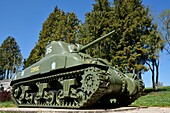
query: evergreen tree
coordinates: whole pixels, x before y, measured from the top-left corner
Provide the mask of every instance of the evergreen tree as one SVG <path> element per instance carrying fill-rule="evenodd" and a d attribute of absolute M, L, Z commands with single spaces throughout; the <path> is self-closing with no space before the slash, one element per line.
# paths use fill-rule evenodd
<path fill-rule="evenodd" d="M 153 89 L 155 89 L 155 75 L 156 77 L 156 83 L 158 83 L 158 79 L 159 73 L 158 69 L 159 67 L 159 53 L 160 51 L 163 47 L 163 41 L 160 36 L 160 34 L 157 29 L 157 25 L 153 23 L 153 19 L 149 13 L 149 8 L 145 8 L 141 3 L 143 2 L 140 0 L 115 0 L 116 12 L 115 14 L 117 19 L 116 25 L 118 26 L 117 32 L 118 32 L 120 39 L 117 47 L 118 51 L 113 60 L 115 64 L 118 64 L 120 69 L 125 72 L 132 72 L 138 74 L 141 79 L 141 73 L 148 70 L 148 69 L 145 64 L 148 64 L 149 68 L 150 69 L 152 73 L 152 77 Z"/>
<path fill-rule="evenodd" d="M 53 12 L 52 12 L 43 24 L 42 31 L 40 33 L 39 39 L 37 44 L 36 44 L 34 48 L 31 52 L 28 58 L 26 63 L 26 67 L 27 67 L 34 63 L 38 61 L 43 57 L 45 52 L 45 48 L 46 44 L 50 41 L 64 41 L 69 43 L 73 40 L 74 40 L 79 27 L 79 21 L 74 13 L 66 13 L 63 11 L 62 11 L 56 7 L 55 8 Z"/>
<path fill-rule="evenodd" d="M 110 2 L 107 0 L 95 0 L 96 4 L 93 4 L 93 10 L 90 12 L 86 13 L 86 17 L 85 22 L 81 30 L 81 36 L 80 43 L 82 43 L 84 45 L 100 37 L 113 30 L 111 24 L 113 20 L 114 14 L 110 5 Z M 114 47 L 113 43 L 111 43 L 112 41 L 111 37 L 104 40 L 101 42 L 100 42 L 93 47 L 89 49 L 88 48 L 88 52 L 91 56 L 95 57 L 99 57 L 105 59 L 107 59 L 109 62 L 112 58 L 111 50 L 112 48 L 110 47 Z"/>
<path fill-rule="evenodd" d="M 147 67 L 143 64 L 145 64 L 149 54 L 148 52 L 150 48 L 147 41 L 151 41 L 152 37 L 149 36 L 154 32 L 157 32 L 157 26 L 152 22 L 153 20 L 150 15 L 149 12 L 149 8 L 145 8 L 141 3 L 143 2 L 140 0 L 115 0 L 115 4 L 116 12 L 115 14 L 117 19 L 115 26 L 117 28 L 117 32 L 119 35 L 119 40 L 118 44 L 117 49 L 118 50 L 113 60 L 113 63 L 118 65 L 122 71 L 127 72 L 132 72 L 141 75 L 142 71 L 147 71 Z"/>
<path fill-rule="evenodd" d="M 17 71 L 15 70 L 18 70 L 22 62 L 22 57 L 19 46 L 13 37 L 9 36 L 10 37 L 7 37 L 6 41 L 5 39 L 1 46 L 1 53 L 0 57 L 1 55 L 0 61 L 1 59 L 0 63 L 1 61 L 1 70 L 3 70 L 3 72 L 7 72 L 7 74 L 6 75 L 4 73 L 4 77 L 5 76 L 7 76 L 5 77 L 10 79 L 13 76 L 11 75 Z"/>
<path fill-rule="evenodd" d="M 5 72 L 4 68 L 5 64 L 5 61 L 4 57 L 5 59 L 2 47 L 0 45 L 0 79 L 3 79 L 4 77 Z"/>
<path fill-rule="evenodd" d="M 105 41 L 103 41 L 88 51 L 93 57 L 101 57 L 111 62 L 114 66 L 118 65 L 119 69 L 124 72 L 129 72 L 138 74 L 141 79 L 141 73 L 146 71 L 149 69 L 144 65 L 149 61 L 150 63 L 151 53 L 157 59 L 159 59 L 159 52 L 162 45 L 162 40 L 157 30 L 157 25 L 152 22 L 153 20 L 149 13 L 149 8 L 145 8 L 142 4 L 142 0 L 115 0 L 113 8 L 107 0 L 94 0 L 97 2 L 93 6 L 93 10 L 86 14 L 86 19 L 84 24 L 81 30 L 81 36 L 80 43 L 86 44 L 91 41 L 114 29 L 116 32 L 113 37 L 109 38 Z M 150 51 L 152 47 L 156 47 L 154 51 Z"/>

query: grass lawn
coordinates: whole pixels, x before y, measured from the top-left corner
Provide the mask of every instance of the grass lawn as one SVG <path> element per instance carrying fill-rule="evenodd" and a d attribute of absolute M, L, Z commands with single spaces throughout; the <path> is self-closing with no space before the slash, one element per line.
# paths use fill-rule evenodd
<path fill-rule="evenodd" d="M 170 86 L 163 86 L 165 87 L 161 87 L 157 90 L 159 91 L 151 91 L 153 90 L 149 88 L 145 89 L 145 95 L 139 98 L 129 106 L 145 106 L 149 107 L 151 106 L 155 106 L 159 107 L 157 106 L 166 107 L 170 107 Z"/>
<path fill-rule="evenodd" d="M 159 91 L 152 91 L 152 89 L 151 88 L 147 88 L 146 87 L 145 92 L 144 96 L 143 96 L 139 98 L 129 106 L 144 106 L 148 107 L 153 106 L 166 107 L 170 107 L 170 86 L 163 86 L 165 87 L 161 87 L 157 90 Z M 9 107 L 18 107 L 11 101 L 8 101 L 4 102 L 0 102 L 0 108 Z"/>
<path fill-rule="evenodd" d="M 0 108 L 11 107 L 18 107 L 13 103 L 15 102 L 10 101 L 6 101 L 4 102 L 0 102 Z"/>

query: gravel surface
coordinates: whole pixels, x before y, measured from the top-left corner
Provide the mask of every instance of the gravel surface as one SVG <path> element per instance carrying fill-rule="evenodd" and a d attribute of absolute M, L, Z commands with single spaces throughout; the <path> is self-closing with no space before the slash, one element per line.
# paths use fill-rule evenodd
<path fill-rule="evenodd" d="M 88 110 L 86 109 L 87 110 L 83 110 L 67 109 L 56 109 L 40 108 L 0 108 L 0 113 L 81 113 L 79 112 L 84 113 L 105 113 L 103 112 L 108 113 L 114 113 L 112 112 L 117 113 L 170 113 L 170 106 L 169 108 L 167 107 L 120 107 L 122 108 L 110 109 L 103 110 L 103 109 Z"/>

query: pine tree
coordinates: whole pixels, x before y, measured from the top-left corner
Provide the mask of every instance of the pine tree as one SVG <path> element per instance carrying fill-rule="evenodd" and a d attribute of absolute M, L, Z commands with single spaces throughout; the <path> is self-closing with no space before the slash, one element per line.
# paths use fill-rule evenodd
<path fill-rule="evenodd" d="M 95 0 L 96 4 L 93 4 L 93 10 L 90 12 L 86 13 L 85 23 L 83 25 L 81 32 L 82 36 L 80 40 L 80 44 L 81 43 L 84 45 L 100 37 L 113 30 L 111 24 L 113 20 L 114 13 L 111 8 L 110 2 L 107 0 Z M 114 47 L 113 43 L 110 42 L 112 42 L 112 38 L 111 37 L 104 40 L 101 42 L 100 42 L 93 47 L 89 49 L 88 48 L 88 52 L 91 56 L 95 57 L 99 57 L 105 59 L 107 59 L 109 62 L 112 58 L 111 51 L 112 48 L 110 47 Z"/>
<path fill-rule="evenodd" d="M 27 67 L 34 63 L 38 61 L 44 56 L 46 44 L 50 41 L 64 41 L 69 43 L 73 40 L 74 40 L 79 27 L 79 21 L 74 13 L 66 13 L 63 11 L 62 11 L 56 7 L 55 8 L 53 12 L 52 12 L 43 24 L 42 31 L 41 30 L 38 42 L 33 49 L 30 54 L 28 58 L 26 63 L 26 67 Z"/>
<path fill-rule="evenodd" d="M 149 37 L 151 32 L 157 32 L 157 27 L 156 29 L 155 24 L 152 23 L 153 20 L 149 14 L 149 8 L 145 8 L 142 4 L 141 0 L 115 0 L 115 7 L 116 13 L 115 13 L 117 20 L 115 27 L 117 27 L 117 31 L 119 35 L 119 40 L 117 48 L 118 50 L 113 60 L 113 63 L 118 65 L 121 70 L 125 72 L 131 72 L 135 73 L 139 75 L 144 71 L 147 71 L 147 67 L 143 64 L 145 64 L 147 59 L 148 59 L 148 48 L 149 50 L 146 40 L 147 40 L 153 37 Z"/>
<path fill-rule="evenodd" d="M 13 37 L 9 36 L 10 37 L 7 37 L 6 41 L 5 39 L 1 46 L 1 59 L 0 59 L 2 64 L 1 65 L 1 70 L 2 68 L 3 72 L 6 72 L 7 70 L 7 74 L 3 76 L 7 76 L 5 77 L 11 78 L 13 73 L 17 72 L 15 71 L 18 70 L 22 62 L 22 54 L 21 54 L 19 46 Z"/>
<path fill-rule="evenodd" d="M 0 45 L 0 79 L 3 79 L 4 77 L 5 72 L 4 68 L 5 64 L 5 61 L 4 57 L 5 59 L 2 47 Z"/>

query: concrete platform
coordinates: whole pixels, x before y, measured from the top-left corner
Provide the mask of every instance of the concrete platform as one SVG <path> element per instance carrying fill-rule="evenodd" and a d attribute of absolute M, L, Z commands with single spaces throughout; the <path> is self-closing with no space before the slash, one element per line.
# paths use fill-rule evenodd
<path fill-rule="evenodd" d="M 122 108 L 108 109 L 89 109 L 91 110 L 87 109 L 78 110 L 74 109 L 56 109 L 40 108 L 0 108 L 0 113 L 170 113 L 170 108 L 152 107 L 120 107 Z"/>

